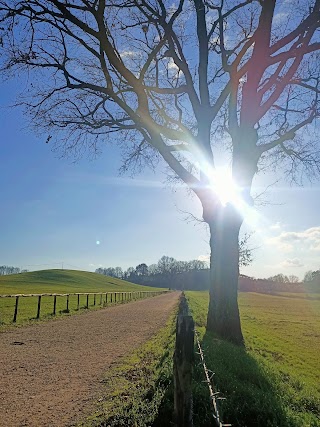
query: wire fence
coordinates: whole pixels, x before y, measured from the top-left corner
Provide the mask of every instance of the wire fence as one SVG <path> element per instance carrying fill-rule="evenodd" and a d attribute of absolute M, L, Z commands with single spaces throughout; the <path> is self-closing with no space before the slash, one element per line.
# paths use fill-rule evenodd
<path fill-rule="evenodd" d="M 194 352 L 199 356 L 200 360 L 199 364 L 203 367 L 205 382 L 208 386 L 211 411 L 213 418 L 216 427 L 230 427 L 231 425 L 223 422 L 221 416 L 219 408 L 219 400 L 225 400 L 215 388 L 212 380 L 214 373 L 207 367 L 203 350 L 200 343 L 199 334 L 194 325 L 194 321 L 190 312 L 187 300 L 183 292 L 180 298 L 176 329 L 176 342 L 174 360 L 174 418 L 176 427 L 193 427 L 193 412 L 192 383 L 194 359 Z M 196 338 L 197 352 L 195 352 L 194 345 L 194 335 Z"/>
<path fill-rule="evenodd" d="M 202 364 L 205 376 L 205 380 L 204 381 L 208 386 L 213 417 L 215 423 L 217 427 L 229 427 L 232 425 L 223 423 L 218 406 L 218 400 L 225 400 L 225 398 L 221 397 L 219 392 L 214 390 L 215 388 L 212 379 L 214 375 L 214 372 L 207 368 L 206 364 L 203 350 L 201 346 L 198 333 L 195 328 L 195 335 L 197 343 L 198 350 L 197 354 L 199 355 L 200 359 L 200 364 Z"/>

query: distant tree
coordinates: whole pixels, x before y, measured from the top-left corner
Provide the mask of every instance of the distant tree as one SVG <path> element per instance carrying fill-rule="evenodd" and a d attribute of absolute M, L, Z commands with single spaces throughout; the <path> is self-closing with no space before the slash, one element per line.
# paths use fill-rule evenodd
<path fill-rule="evenodd" d="M 155 275 L 159 273 L 158 264 L 152 264 L 148 266 L 148 271 L 149 275 Z"/>
<path fill-rule="evenodd" d="M 121 267 L 115 267 L 114 270 L 114 277 L 121 279 L 122 279 L 123 275 L 123 271 Z"/>
<path fill-rule="evenodd" d="M 147 276 L 148 274 L 148 266 L 144 263 L 140 263 L 142 264 L 137 265 L 135 271 L 136 275 L 139 276 Z"/>
<path fill-rule="evenodd" d="M 126 280 L 130 280 L 134 279 L 136 275 L 135 273 L 135 269 L 134 267 L 130 267 L 125 271 L 124 276 Z"/>
<path fill-rule="evenodd" d="M 99 268 L 95 270 L 96 273 L 101 274 L 112 277 L 118 278 L 122 278 L 123 273 L 121 267 L 112 268 L 114 267 L 109 267 L 107 268 Z"/>
<path fill-rule="evenodd" d="M 176 265 L 177 261 L 172 257 L 166 256 L 165 255 L 161 257 L 157 264 L 159 273 L 165 276 L 169 276 L 175 272 L 176 270 Z"/>
<path fill-rule="evenodd" d="M 20 268 L 12 266 L 8 266 L 4 265 L 2 266 L 0 266 L 0 275 L 7 275 L 16 274 L 20 273 Z"/>
<path fill-rule="evenodd" d="M 288 281 L 291 283 L 299 283 L 299 277 L 295 275 L 289 275 L 288 277 Z"/>
<path fill-rule="evenodd" d="M 287 283 L 289 282 L 289 278 L 285 275 L 281 273 L 276 275 L 275 275 L 268 278 L 267 280 L 274 282 L 281 283 Z"/>
<path fill-rule="evenodd" d="M 302 280 L 306 283 L 316 284 L 320 284 L 320 270 L 315 270 L 317 271 L 309 271 L 305 273 L 304 280 Z"/>
<path fill-rule="evenodd" d="M 198 271 L 204 269 L 208 267 L 205 261 L 198 260 L 196 259 L 197 260 L 192 260 L 188 262 L 189 271 L 190 270 L 194 270 Z"/>
<path fill-rule="evenodd" d="M 313 275 L 314 272 L 310 270 L 306 272 L 303 280 L 305 283 L 312 282 L 314 276 Z"/>
<path fill-rule="evenodd" d="M 104 269 L 104 274 L 111 277 L 116 277 L 116 275 L 115 268 L 113 267 L 109 267 Z"/>

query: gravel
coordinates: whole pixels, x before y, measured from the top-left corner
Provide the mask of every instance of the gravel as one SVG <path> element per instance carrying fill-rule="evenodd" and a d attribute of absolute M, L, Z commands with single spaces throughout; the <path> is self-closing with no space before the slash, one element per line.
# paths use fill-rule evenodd
<path fill-rule="evenodd" d="M 179 292 L 174 292 L 147 299 L 85 313 L 0 333 L 0 427 L 64 427 L 73 425 L 90 413 L 97 398 L 103 375 L 112 364 L 118 362 L 120 358 L 129 354 L 163 327 L 178 300 Z"/>

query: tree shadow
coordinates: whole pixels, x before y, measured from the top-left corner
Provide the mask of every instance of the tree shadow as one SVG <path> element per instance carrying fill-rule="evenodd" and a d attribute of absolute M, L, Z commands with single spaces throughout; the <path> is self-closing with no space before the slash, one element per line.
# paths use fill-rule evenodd
<path fill-rule="evenodd" d="M 157 380 L 156 389 L 165 389 L 165 392 L 162 397 L 160 406 L 159 406 L 157 411 L 157 415 L 152 424 L 152 427 L 165 427 L 163 426 L 169 427 L 174 425 L 173 420 L 173 412 L 174 408 L 173 404 L 174 400 L 174 382 L 173 373 L 169 376 L 161 375 Z"/>
<path fill-rule="evenodd" d="M 201 343 L 204 353 L 207 367 L 215 373 L 212 379 L 215 389 L 221 392 L 218 396 L 224 399 L 217 401 L 221 417 L 224 423 L 228 423 L 238 427 L 293 427 L 292 419 L 290 421 L 279 397 L 279 392 L 271 375 L 264 366 L 258 364 L 252 356 L 248 354 L 245 348 L 236 346 L 231 343 L 218 339 L 210 333 L 206 332 Z M 209 396 L 208 384 L 203 383 L 204 375 L 202 364 L 196 363 L 195 367 L 193 388 L 194 402 L 194 423 L 195 427 L 214 426 Z"/>

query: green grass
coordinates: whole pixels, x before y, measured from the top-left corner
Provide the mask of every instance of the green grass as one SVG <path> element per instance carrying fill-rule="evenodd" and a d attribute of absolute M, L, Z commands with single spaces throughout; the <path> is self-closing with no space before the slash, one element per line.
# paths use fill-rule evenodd
<path fill-rule="evenodd" d="M 96 407 L 95 413 L 78 425 L 82 427 L 99 427 L 103 426 L 114 427 L 126 426 L 145 427 L 149 426 L 156 427 L 170 426 L 173 412 L 173 393 L 172 360 L 174 351 L 176 311 L 169 319 L 165 327 L 130 356 L 120 361 L 107 372 L 102 380 L 103 386 Z"/>
<path fill-rule="evenodd" d="M 204 292 L 188 292 L 187 295 L 202 342 L 208 367 L 215 372 L 214 383 L 226 400 L 221 400 L 220 404 L 223 421 L 241 427 L 247 426 L 272 427 L 320 427 L 320 380 L 319 376 L 320 328 L 320 302 L 319 295 L 308 295 L 309 299 L 302 295 L 269 295 L 250 293 L 240 293 L 239 300 L 242 324 L 247 349 L 242 349 L 218 339 L 211 334 L 205 332 L 206 315 L 208 307 L 208 294 Z M 194 393 L 195 426 L 210 426 L 210 410 L 207 386 L 195 380 Z M 202 367 L 196 366 L 195 378 L 202 378 Z"/>
<path fill-rule="evenodd" d="M 62 270 L 45 270 L 14 275 L 0 276 L 0 295 L 56 293 L 79 293 L 139 291 L 158 290 L 154 288 L 138 285 L 118 279 L 84 271 Z M 34 321 L 37 313 L 37 297 L 24 297 L 19 299 L 18 315 L 16 325 L 23 325 Z M 12 324 L 15 302 L 15 298 L 0 298 L 0 327 L 3 329 Z M 41 320 L 52 318 L 53 304 L 53 297 L 43 296 L 41 303 Z M 58 297 L 56 311 L 57 315 L 66 314 L 66 297 Z M 69 303 L 69 314 L 73 314 L 78 313 L 77 308 L 77 296 L 70 296 Z M 89 304 L 90 308 L 99 308 L 100 296 L 96 296 L 96 305 L 93 307 L 93 296 L 89 296 Z M 80 296 L 80 308 L 84 309 L 86 305 L 86 295 Z"/>

